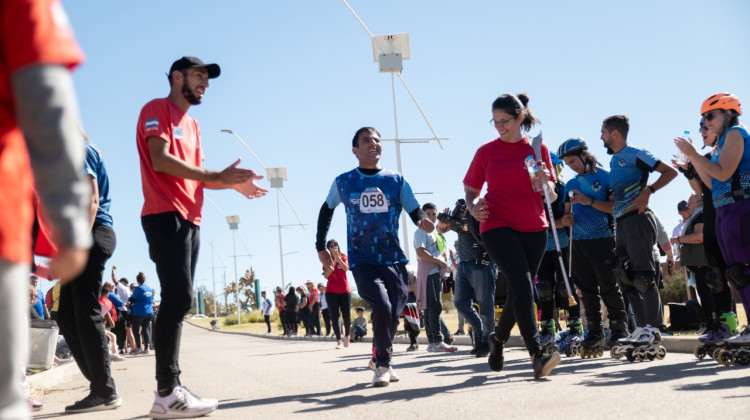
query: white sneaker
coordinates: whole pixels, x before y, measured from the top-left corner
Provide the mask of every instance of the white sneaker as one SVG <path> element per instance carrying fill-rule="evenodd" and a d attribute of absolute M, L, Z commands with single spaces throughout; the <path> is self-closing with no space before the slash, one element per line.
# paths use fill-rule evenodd
<path fill-rule="evenodd" d="M 457 347 L 451 346 L 448 345 L 443 342 L 440 342 L 433 345 L 433 351 L 436 352 L 455 352 L 457 349 Z"/>
<path fill-rule="evenodd" d="M 125 358 L 121 355 L 119 353 L 113 354 L 111 353 L 109 354 L 110 360 L 118 362 L 121 361 L 125 360 Z"/>
<path fill-rule="evenodd" d="M 198 398 L 187 389 L 181 386 L 176 386 L 169 395 L 165 397 L 160 397 L 156 392 L 154 402 L 148 417 L 156 419 L 187 418 L 203 416 L 212 412 L 217 408 L 217 400 L 208 399 L 204 400 Z"/>
<path fill-rule="evenodd" d="M 401 379 L 400 378 L 395 372 L 392 367 L 389 367 L 390 378 L 390 382 L 397 382 Z"/>
<path fill-rule="evenodd" d="M 429 352 L 435 352 L 434 344 L 433 343 L 429 343 L 427 348 L 426 351 Z"/>
<path fill-rule="evenodd" d="M 208 404 L 213 404 L 217 409 L 218 407 L 218 399 L 204 398 L 199 397 L 185 386 L 181 385 L 182 388 L 189 393 L 196 399 L 200 401 L 204 402 Z"/>
<path fill-rule="evenodd" d="M 387 367 L 377 367 L 375 371 L 372 383 L 374 387 L 383 387 L 388 386 L 391 380 L 391 369 Z"/>
<path fill-rule="evenodd" d="M 336 345 L 335 349 L 341 349 L 342 347 L 342 341 L 340 340 L 338 340 Z"/>

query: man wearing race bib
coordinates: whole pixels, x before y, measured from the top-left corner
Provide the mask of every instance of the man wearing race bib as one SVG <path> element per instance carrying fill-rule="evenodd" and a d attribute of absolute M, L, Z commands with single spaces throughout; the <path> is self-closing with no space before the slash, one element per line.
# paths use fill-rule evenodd
<path fill-rule="evenodd" d="M 372 386 L 381 387 L 400 380 L 391 367 L 392 341 L 397 329 L 400 314 L 406 305 L 408 274 L 405 266 L 408 260 L 400 247 L 398 236 L 399 219 L 402 209 L 406 210 L 414 223 L 427 232 L 433 232 L 434 226 L 421 209 L 408 183 L 401 174 L 381 168 L 379 161 L 382 151 L 379 131 L 370 127 L 363 127 L 355 133 L 352 143 L 352 151 L 359 161 L 359 167 L 340 175 L 334 180 L 327 198 L 320 211 L 316 239 L 316 247 L 319 258 L 325 269 L 333 269 L 333 262 L 330 252 L 325 248 L 326 238 L 336 205 L 343 203 L 347 217 L 347 231 L 350 267 L 360 294 L 372 307 L 373 343 L 375 350 L 375 373 Z"/>

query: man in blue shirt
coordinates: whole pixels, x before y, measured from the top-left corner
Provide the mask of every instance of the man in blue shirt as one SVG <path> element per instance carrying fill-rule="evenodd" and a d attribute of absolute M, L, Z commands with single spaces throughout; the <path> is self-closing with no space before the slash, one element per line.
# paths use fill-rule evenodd
<path fill-rule="evenodd" d="M 610 184 L 615 200 L 612 212 L 616 222 L 616 250 L 617 266 L 615 273 L 620 281 L 621 289 L 632 307 L 636 328 L 624 342 L 630 341 L 655 343 L 660 341 L 661 336 L 657 327 L 662 325 L 661 303 L 657 285 L 658 264 L 654 259 L 652 251 L 656 241 L 656 224 L 653 213 L 647 208 L 650 196 L 670 182 L 678 174 L 674 169 L 659 160 L 646 150 L 627 144 L 627 136 L 629 129 L 629 119 L 623 115 L 615 115 L 604 120 L 601 130 L 601 138 L 608 152 L 612 157 L 610 164 Z M 660 172 L 660 176 L 654 183 L 648 185 L 649 174 L 654 171 Z"/>
<path fill-rule="evenodd" d="M 406 303 L 408 274 L 405 266 L 408 260 L 400 247 L 398 236 L 399 219 L 402 209 L 408 213 L 415 224 L 427 232 L 434 231 L 434 224 L 424 215 L 408 183 L 401 174 L 382 168 L 379 163 L 382 152 L 380 133 L 372 127 L 363 127 L 356 132 L 352 141 L 352 151 L 359 161 L 359 167 L 340 175 L 334 181 L 319 214 L 316 244 L 319 258 L 325 269 L 333 269 L 333 262 L 330 252 L 324 247 L 335 207 L 343 202 L 347 217 L 347 231 L 350 267 L 360 294 L 372 307 L 373 343 L 375 350 L 375 372 L 372 386 L 381 387 L 400 380 L 391 367 L 392 344 L 399 322 L 399 317 Z"/>
<path fill-rule="evenodd" d="M 83 375 L 90 383 L 90 391 L 89 395 L 72 405 L 66 407 L 66 413 L 79 413 L 118 408 L 122 403 L 122 399 L 116 391 L 114 381 L 110 372 L 110 362 L 107 341 L 98 299 L 101 291 L 103 274 L 106 262 L 114 252 L 116 241 L 112 218 L 109 212 L 111 200 L 107 172 L 100 152 L 87 140 L 85 144 L 86 151 L 85 168 L 86 179 L 90 182 L 92 192 L 89 219 L 94 244 L 90 250 L 87 265 L 79 277 L 61 287 L 58 320 L 61 331 Z"/>

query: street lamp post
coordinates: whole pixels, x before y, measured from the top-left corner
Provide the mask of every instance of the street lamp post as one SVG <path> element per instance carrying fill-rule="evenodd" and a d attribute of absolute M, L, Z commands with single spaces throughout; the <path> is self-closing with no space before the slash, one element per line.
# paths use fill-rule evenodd
<path fill-rule="evenodd" d="M 227 215 L 226 219 L 229 225 L 230 229 L 233 233 L 233 248 L 234 270 L 234 279 L 238 282 L 237 269 L 237 265 L 236 258 L 237 258 L 235 241 L 236 233 L 240 219 L 238 215 L 228 216 Z M 240 283 L 236 283 L 237 287 L 236 291 L 236 295 L 237 317 L 238 325 L 241 324 L 240 308 L 239 299 L 239 284 Z"/>

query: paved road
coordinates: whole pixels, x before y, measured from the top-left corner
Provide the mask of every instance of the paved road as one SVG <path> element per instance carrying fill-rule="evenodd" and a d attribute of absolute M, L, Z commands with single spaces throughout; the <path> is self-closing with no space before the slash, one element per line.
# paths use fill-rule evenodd
<path fill-rule="evenodd" d="M 199 395 L 220 399 L 220 408 L 209 417 L 216 419 L 282 418 L 294 413 L 300 418 L 383 418 L 390 416 L 401 418 L 464 419 L 487 414 L 495 418 L 538 418 L 542 416 L 558 419 L 604 416 L 608 419 L 673 418 L 692 419 L 747 418 L 750 411 L 750 367 L 724 367 L 711 360 L 698 361 L 690 354 L 670 353 L 665 360 L 633 363 L 606 358 L 596 359 L 565 358 L 549 379 L 534 380 L 526 352 L 518 347 L 506 350 L 506 368 L 500 373 L 490 372 L 485 361 L 470 357 L 467 346 L 452 354 L 405 353 L 405 344 L 396 345 L 395 366 L 402 379 L 386 388 L 371 388 L 372 373 L 366 367 L 369 356 L 369 343 L 355 343 L 349 349 L 335 350 L 332 342 L 290 341 L 211 332 L 186 324 L 184 328 L 181 361 L 183 383 Z M 145 418 L 153 401 L 154 377 L 154 359 L 152 355 L 131 357 L 113 365 L 116 383 L 124 401 L 123 407 L 113 411 L 76 415 L 76 419 L 128 419 Z M 42 398 L 47 405 L 35 418 L 58 417 L 66 405 L 87 395 L 87 385 L 79 373 L 50 390 Z"/>

